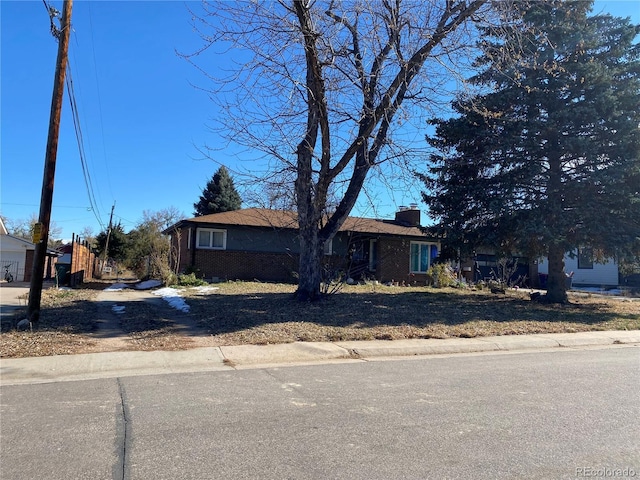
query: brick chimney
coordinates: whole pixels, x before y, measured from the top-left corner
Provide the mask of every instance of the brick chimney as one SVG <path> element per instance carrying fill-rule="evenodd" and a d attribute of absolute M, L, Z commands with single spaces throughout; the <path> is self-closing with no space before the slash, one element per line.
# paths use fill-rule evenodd
<path fill-rule="evenodd" d="M 395 215 L 395 222 L 408 226 L 420 226 L 420 218 L 421 214 L 417 204 L 413 203 L 409 206 L 411 207 L 401 206 L 400 205 L 399 210 Z"/>

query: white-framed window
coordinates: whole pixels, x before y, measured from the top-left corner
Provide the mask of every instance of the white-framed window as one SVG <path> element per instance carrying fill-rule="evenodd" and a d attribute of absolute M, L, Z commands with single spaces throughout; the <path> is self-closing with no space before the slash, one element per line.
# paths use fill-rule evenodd
<path fill-rule="evenodd" d="M 226 230 L 202 228 L 198 228 L 196 234 L 196 248 L 201 249 L 213 249 L 222 250 L 226 249 L 226 240 L 227 234 Z"/>
<path fill-rule="evenodd" d="M 428 270 L 433 260 L 437 255 L 437 245 L 432 243 L 422 242 L 410 242 L 410 273 L 426 273 Z"/>

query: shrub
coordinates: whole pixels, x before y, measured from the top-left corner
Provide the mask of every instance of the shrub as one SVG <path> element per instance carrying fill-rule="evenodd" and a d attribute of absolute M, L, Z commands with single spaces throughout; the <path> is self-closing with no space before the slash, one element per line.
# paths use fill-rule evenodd
<path fill-rule="evenodd" d="M 185 267 L 184 272 L 185 275 L 199 275 L 201 272 L 202 271 L 198 268 L 192 265 L 189 265 Z"/>
<path fill-rule="evenodd" d="M 164 283 L 168 285 L 175 282 L 175 275 L 172 271 L 168 262 L 168 258 L 161 252 L 153 252 L 153 253 L 139 260 L 132 268 L 137 277 L 142 280 L 155 279 L 160 279 Z"/>
<path fill-rule="evenodd" d="M 196 277 L 195 273 L 188 274 L 182 274 L 178 275 L 177 280 L 177 284 L 180 286 L 201 286 L 208 285 L 208 282 L 205 281 Z"/>
<path fill-rule="evenodd" d="M 456 276 L 452 268 L 447 264 L 439 263 L 441 264 L 435 264 L 430 267 L 427 273 L 433 281 L 433 287 L 446 287 L 451 286 L 456 284 L 457 280 Z"/>

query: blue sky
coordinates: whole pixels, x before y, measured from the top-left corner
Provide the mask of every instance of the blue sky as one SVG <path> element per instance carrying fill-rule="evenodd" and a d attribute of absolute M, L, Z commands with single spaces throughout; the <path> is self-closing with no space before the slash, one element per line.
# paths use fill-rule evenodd
<path fill-rule="evenodd" d="M 221 143 L 209 129 L 219 113 L 205 93 L 191 85 L 207 85 L 203 75 L 176 54 L 176 50 L 186 52 L 196 50 L 202 44 L 190 24 L 189 3 L 174 1 L 148 1 L 144 2 L 75 0 L 72 17 L 73 28 L 69 55 L 87 162 L 97 206 L 96 212 L 91 210 L 77 146 L 67 92 L 64 99 L 58 151 L 52 219 L 62 230 L 62 238 L 69 239 L 86 227 L 91 227 L 96 235 L 108 222 L 111 206 L 116 202 L 114 217 L 128 231 L 140 221 L 144 210 L 155 211 L 173 206 L 190 217 L 203 187 L 219 165 L 203 157 L 199 150 L 206 143 L 220 148 L 217 160 L 234 169 L 237 151 Z M 48 14 L 42 1 L 2 1 L 0 5 L 0 86 L 1 92 L 0 115 L 0 214 L 13 220 L 24 219 L 39 211 L 39 207 L 57 44 L 50 33 Z M 417 201 L 420 194 L 401 190 L 379 192 L 375 200 L 380 203 L 377 213 L 390 218 L 397 206 Z M 631 16 L 634 22 L 640 23 L 640 1 L 605 1 L 596 2 L 595 11 L 606 11 L 618 16 Z M 223 60 L 212 58 L 207 68 L 216 69 Z M 62 11 L 62 0 L 51 4 Z M 366 216 L 366 208 L 353 213 Z"/>

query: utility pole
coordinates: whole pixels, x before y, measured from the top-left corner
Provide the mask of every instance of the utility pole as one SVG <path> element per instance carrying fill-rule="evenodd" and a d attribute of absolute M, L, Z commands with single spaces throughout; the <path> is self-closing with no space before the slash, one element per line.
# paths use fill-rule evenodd
<path fill-rule="evenodd" d="M 103 274 L 106 261 L 108 257 L 108 249 L 112 227 L 112 222 L 113 214 L 115 207 L 115 200 L 111 210 L 110 217 L 105 244 L 105 246 L 103 254 L 103 259 L 101 271 L 101 274 Z"/>
<path fill-rule="evenodd" d="M 62 106 L 69 40 L 70 36 L 70 25 L 72 6 L 72 0 L 64 0 L 58 40 L 58 48 L 49 124 L 39 216 L 39 220 L 41 235 L 35 246 L 32 274 L 27 312 L 27 319 L 31 322 L 38 322 L 40 314 L 40 308 L 46 252 L 48 242 L 53 194 L 60 120 Z"/>

